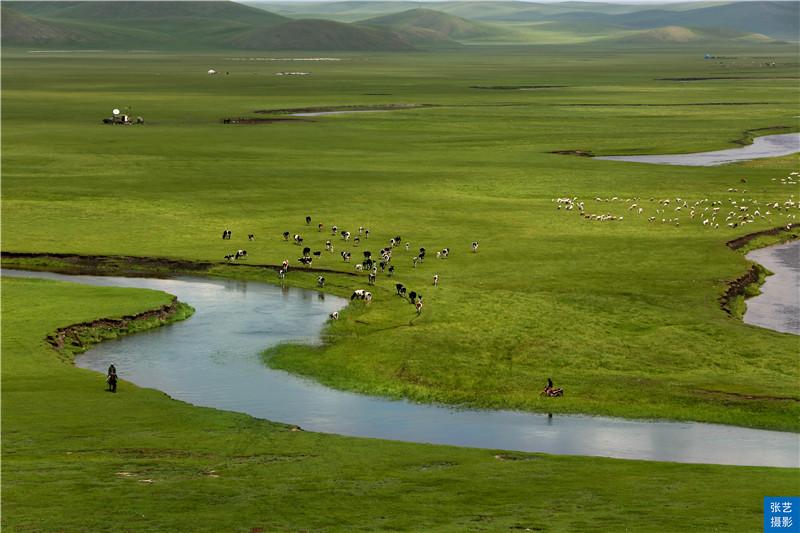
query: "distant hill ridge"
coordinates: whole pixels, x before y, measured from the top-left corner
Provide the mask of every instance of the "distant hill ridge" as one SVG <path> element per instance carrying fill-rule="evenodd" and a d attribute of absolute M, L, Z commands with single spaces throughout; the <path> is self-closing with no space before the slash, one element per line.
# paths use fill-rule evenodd
<path fill-rule="evenodd" d="M 365 27 L 322 20 L 296 20 L 230 1 L 120 1 L 99 1 L 39 2 L 23 1 L 19 2 L 3 2 L 2 44 L 6 46 L 50 45 L 55 46 L 68 44 L 76 47 L 129 48 L 324 50 L 408 50 L 414 47 L 394 32 L 384 28 Z"/>

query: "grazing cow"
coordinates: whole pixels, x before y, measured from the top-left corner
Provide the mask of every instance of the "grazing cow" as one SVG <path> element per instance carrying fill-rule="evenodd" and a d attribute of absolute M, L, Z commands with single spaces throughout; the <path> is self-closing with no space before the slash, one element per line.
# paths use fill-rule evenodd
<path fill-rule="evenodd" d="M 370 231 L 369 229 L 365 229 L 365 238 L 369 238 Z"/>
<path fill-rule="evenodd" d="M 236 255 L 234 254 L 230 254 L 224 256 L 225 259 L 230 262 L 235 261 L 236 257 Z"/>
<path fill-rule="evenodd" d="M 405 297 L 406 293 L 406 289 L 404 285 L 400 283 L 396 283 L 395 288 L 396 286 L 396 289 L 397 295 Z"/>
<path fill-rule="evenodd" d="M 358 234 L 361 235 L 362 235 L 364 231 L 364 227 L 363 226 L 359 226 L 358 230 Z"/>
<path fill-rule="evenodd" d="M 382 273 L 383 272 L 385 271 L 386 263 L 385 261 L 380 261 L 379 264 Z"/>
<path fill-rule="evenodd" d="M 254 241 L 255 239 L 254 234 L 248 234 L 248 240 L 250 241 Z"/>
<path fill-rule="evenodd" d="M 350 252 L 344 251 L 343 250 L 340 254 L 344 262 L 349 262 L 351 258 L 351 256 Z"/>
<path fill-rule="evenodd" d="M 339 319 L 339 315 L 338 311 L 335 311 L 329 314 L 329 319 L 334 321 Z"/>
<path fill-rule="evenodd" d="M 354 246 L 358 246 L 360 243 L 360 237 L 356 236 L 354 239 Z"/>
<path fill-rule="evenodd" d="M 433 285 L 436 287 L 438 287 L 439 277 L 438 273 L 433 276 Z"/>
<path fill-rule="evenodd" d="M 473 241 L 471 246 L 472 248 L 473 253 L 477 252 L 479 244 L 478 241 Z"/>
<path fill-rule="evenodd" d="M 356 264 L 355 266 L 355 270 L 358 272 L 362 272 L 363 270 L 363 265 L 361 264 Z"/>
<path fill-rule="evenodd" d="M 296 233 L 293 237 L 294 242 L 296 245 L 300 245 L 303 243 L 303 239 L 301 235 L 297 234 Z"/>
<path fill-rule="evenodd" d="M 377 273 L 378 268 L 377 265 L 373 265 L 372 269 L 371 271 L 373 275 L 376 275 Z"/>
<path fill-rule="evenodd" d="M 421 247 L 419 250 L 419 256 L 418 254 L 419 261 L 424 262 L 426 251 L 424 247 Z"/>
<path fill-rule="evenodd" d="M 298 262 L 300 262 L 304 267 L 308 267 L 312 264 L 313 258 L 309 257 L 300 257 L 302 258 L 298 258 Z"/>
<path fill-rule="evenodd" d="M 368 259 L 371 258 L 372 253 L 370 252 L 372 251 L 363 251 L 363 254 L 364 258 Z"/>
<path fill-rule="evenodd" d="M 289 261 L 290 260 L 286 259 L 282 262 L 282 269 L 285 271 L 287 271 L 289 266 Z"/>
<path fill-rule="evenodd" d="M 283 268 L 278 271 L 278 275 L 279 279 L 283 280 L 285 278 L 286 274 L 286 270 L 287 269 Z"/>
<path fill-rule="evenodd" d="M 311 216 L 306 216 L 305 219 L 307 225 L 311 223 Z"/>
<path fill-rule="evenodd" d="M 338 231 L 338 227 L 335 225 L 334 225 L 331 227 L 332 235 L 336 235 Z"/>
<path fill-rule="evenodd" d="M 413 304 L 414 304 L 416 300 L 417 294 L 415 291 L 410 291 L 408 294 L 410 302 Z"/>
<path fill-rule="evenodd" d="M 351 296 L 351 301 L 357 299 L 364 299 L 364 294 L 365 296 L 366 291 L 362 289 L 357 289 L 356 291 L 355 289 Z"/>
<path fill-rule="evenodd" d="M 376 280 L 376 274 L 372 273 L 370 273 L 368 277 L 368 281 L 370 285 L 374 285 Z"/>
<path fill-rule="evenodd" d="M 410 247 L 410 243 L 408 242 L 405 243 L 405 248 L 406 252 L 408 252 Z"/>
<path fill-rule="evenodd" d="M 326 240 L 325 247 L 326 251 L 331 252 L 333 252 L 333 248 L 332 244 L 330 240 Z"/>
<path fill-rule="evenodd" d="M 423 305 L 421 300 L 418 300 L 415 305 L 416 311 L 418 315 L 421 314 L 422 309 L 422 305 Z"/>
<path fill-rule="evenodd" d="M 320 257 L 322 252 L 320 251 L 314 251 L 313 254 L 314 256 L 319 257 Z"/>
<path fill-rule="evenodd" d="M 449 254 L 449 248 L 445 248 L 438 252 L 437 253 L 437 258 L 441 258 L 444 259 L 448 258 Z"/>
<path fill-rule="evenodd" d="M 319 276 L 317 279 L 317 283 L 318 287 L 324 287 L 325 283 L 325 279 L 323 276 Z"/>
<path fill-rule="evenodd" d="M 318 232 L 320 232 L 324 229 L 324 225 L 321 223 L 319 223 L 318 226 Z"/>
<path fill-rule="evenodd" d="M 364 300 L 369 303 L 372 299 L 372 293 L 370 292 L 365 292 L 364 296 Z"/>
<path fill-rule="evenodd" d="M 230 240 L 231 231 L 226 229 L 226 230 L 223 231 L 222 238 L 224 240 Z"/>
<path fill-rule="evenodd" d="M 304 247 L 302 254 L 304 257 L 308 257 L 310 255 L 311 249 L 308 247 Z"/>
<path fill-rule="evenodd" d="M 396 245 L 400 245 L 400 244 L 402 240 L 400 236 L 395 236 L 394 238 Z"/>
<path fill-rule="evenodd" d="M 288 241 L 288 236 L 289 238 L 290 232 L 288 231 L 284 231 L 282 235 L 284 239 L 284 240 Z"/>
<path fill-rule="evenodd" d="M 236 251 L 235 257 L 236 259 L 245 258 L 247 257 L 247 251 L 241 249 Z"/>
<path fill-rule="evenodd" d="M 374 263 L 375 262 L 371 259 L 364 259 L 366 260 L 362 261 L 362 265 L 367 269 L 371 269 L 373 267 Z"/>
<path fill-rule="evenodd" d="M 342 231 L 340 234 L 343 240 L 347 241 L 345 242 L 349 241 L 351 235 L 349 231 Z"/>
<path fill-rule="evenodd" d="M 390 265 L 388 271 L 388 275 L 390 278 L 393 274 L 395 269 L 393 265 Z"/>
<path fill-rule="evenodd" d="M 417 263 L 420 259 L 419 256 L 414 256 L 416 257 L 412 258 L 413 266 L 413 268 L 416 268 L 417 264 Z"/>

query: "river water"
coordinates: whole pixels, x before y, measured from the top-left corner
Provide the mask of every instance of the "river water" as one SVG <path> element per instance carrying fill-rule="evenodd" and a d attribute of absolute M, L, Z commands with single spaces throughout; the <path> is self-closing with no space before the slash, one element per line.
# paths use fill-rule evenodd
<path fill-rule="evenodd" d="M 774 274 L 767 277 L 761 288 L 761 294 L 746 301 L 746 310 L 743 319 L 746 323 L 800 336 L 800 240 L 785 244 L 778 245 L 752 251 L 747 254 L 747 258 L 767 268 Z M 800 354 L 800 342 L 797 348 Z"/>
<path fill-rule="evenodd" d="M 300 289 L 285 289 L 265 283 L 197 278 L 158 279 L 61 275 L 48 273 L 4 270 L 3 276 L 40 277 L 96 285 L 145 288 L 165 291 L 196 307 L 196 314 L 186 321 L 101 343 L 76 359 L 76 365 L 104 373 L 111 363 L 115 364 L 122 379 L 163 391 L 176 399 L 198 405 L 246 413 L 256 417 L 299 425 L 306 430 L 355 436 L 495 449 L 679 462 L 790 467 L 800 467 L 800 434 L 770 431 L 711 424 L 637 421 L 603 417 L 547 415 L 512 411 L 473 410 L 389 400 L 330 389 L 315 382 L 265 367 L 259 353 L 269 346 L 288 341 L 317 343 L 328 314 L 348 303 L 340 298 Z"/>
<path fill-rule="evenodd" d="M 594 159 L 670 165 L 697 166 L 716 166 L 731 163 L 763 158 L 789 155 L 800 151 L 800 132 L 756 137 L 752 144 L 740 147 L 715 151 L 685 154 L 655 155 L 642 155 L 598 156 Z"/>

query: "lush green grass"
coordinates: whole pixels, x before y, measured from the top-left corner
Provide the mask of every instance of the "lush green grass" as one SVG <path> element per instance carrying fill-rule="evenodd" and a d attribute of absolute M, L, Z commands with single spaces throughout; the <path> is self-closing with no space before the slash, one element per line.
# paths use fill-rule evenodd
<path fill-rule="evenodd" d="M 798 190 L 774 180 L 798 168 L 796 156 L 763 165 L 691 168 L 636 165 L 549 154 L 552 150 L 577 149 L 603 153 L 694 151 L 728 147 L 747 130 L 779 126 L 797 130 L 795 80 L 773 78 L 798 75 L 793 48 L 771 47 L 778 67 L 768 68 L 746 62 L 733 66 L 702 60 L 702 51 L 622 53 L 617 49 L 553 48 L 541 47 L 407 55 L 342 55 L 340 62 L 301 63 L 313 76 L 281 79 L 271 74 L 295 64 L 228 60 L 227 56 L 145 54 L 44 56 L 9 52 L 4 59 L 3 248 L 7 250 L 148 255 L 218 260 L 235 248 L 248 248 L 251 263 L 278 263 L 286 257 L 296 266 L 297 247 L 280 239 L 281 231 L 302 232 L 311 246 L 320 250 L 327 235 L 315 232 L 316 221 L 353 230 L 362 223 L 373 231 L 368 248 L 375 252 L 397 233 L 416 247 L 454 250 L 446 262 L 431 257 L 416 270 L 402 247 L 395 253 L 396 279 L 380 276 L 372 305 L 349 310 L 330 330 L 325 350 L 282 350 L 270 363 L 339 387 L 418 399 L 498 407 L 708 421 L 791 430 L 800 428 L 798 401 L 732 400 L 706 391 L 738 392 L 752 396 L 798 396 L 797 338 L 744 325 L 721 311 L 717 302 L 726 282 L 744 272 L 746 260 L 723 244 L 735 236 L 787 222 L 785 211 L 741 228 L 709 229 L 682 213 L 680 226 L 647 222 L 659 199 L 785 201 Z M 314 121 L 253 126 L 222 125 L 218 119 L 259 109 L 384 103 L 431 103 L 442 107 L 323 118 Z M 624 214 L 626 220 L 599 224 L 555 208 L 553 197 L 585 198 L 588 211 Z M 146 126 L 108 127 L 98 122 L 115 105 L 147 119 Z M 426 296 L 421 318 L 393 292 L 396 280 Z M 545 404 L 536 394 L 549 375 L 568 392 L 564 399 Z M 365 278 L 329 276 L 329 289 L 342 295 L 367 284 Z M 540 85 L 566 85 L 566 88 L 523 91 L 470 89 L 472 85 Z M 638 198 L 646 213 L 634 216 L 624 201 L 594 202 L 614 197 Z M 659 77 L 749 77 L 742 79 L 681 83 Z M 351 270 L 336 255 L 323 257 L 315 267 Z M 315 276 L 290 273 L 289 283 L 312 286 Z M 235 231 L 230 244 L 218 238 L 225 226 Z M 204 75 L 209 66 L 232 74 L 213 78 Z M 471 240 L 481 241 L 479 254 L 468 251 Z M 434 272 L 442 277 L 438 290 L 430 285 Z M 757 52 L 743 48 L 729 52 L 744 56 Z"/>
<path fill-rule="evenodd" d="M 92 287 L 43 280 L 3 279 L 2 284 L 3 531 L 252 531 L 259 527 L 266 531 L 496 531 L 528 527 L 543 531 L 685 531 L 689 529 L 732 532 L 757 530 L 762 519 L 762 495 L 794 493 L 797 473 L 789 469 L 722 467 L 521 454 L 350 438 L 291 431 L 289 427 L 236 414 L 195 407 L 171 400 L 161 393 L 121 382 L 117 394 L 106 393 L 102 375 L 63 362 L 43 339 L 57 328 L 98 318 L 132 314 L 169 303 L 169 295 L 153 291 Z M 710 506 L 709 501 L 725 501 L 725 506 Z"/>

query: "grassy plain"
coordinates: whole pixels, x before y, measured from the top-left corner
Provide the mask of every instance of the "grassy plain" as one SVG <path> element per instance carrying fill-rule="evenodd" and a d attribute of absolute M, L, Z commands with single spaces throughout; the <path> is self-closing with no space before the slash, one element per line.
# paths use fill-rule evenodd
<path fill-rule="evenodd" d="M 371 306 L 354 306 L 329 328 L 325 348 L 282 347 L 267 362 L 338 387 L 421 400 L 538 410 L 709 421 L 790 430 L 800 428 L 798 401 L 773 401 L 770 396 L 798 397 L 797 338 L 744 325 L 717 305 L 726 283 L 746 271 L 745 258 L 723 245 L 727 239 L 787 222 L 783 213 L 745 227 L 710 229 L 682 214 L 680 226 L 646 222 L 656 208 L 651 198 L 787 200 L 798 189 L 779 180 L 799 168 L 796 156 L 717 168 L 657 167 L 550 154 L 555 150 L 589 150 L 598 154 L 680 152 L 724 148 L 764 127 L 760 133 L 798 130 L 797 60 L 795 47 L 774 45 L 715 51 L 738 60 L 706 61 L 701 49 L 623 51 L 618 48 L 497 47 L 438 53 L 337 55 L 338 62 L 267 62 L 246 57 L 297 57 L 311 54 L 32 53 L 5 49 L 3 57 L 2 250 L 133 255 L 215 260 L 237 248 L 247 248 L 251 263 L 274 264 L 300 255 L 279 233 L 300 231 L 316 250 L 327 237 L 304 225 L 304 216 L 343 228 L 370 227 L 372 252 L 398 233 L 414 247 L 452 248 L 451 258 L 411 267 L 410 254 L 397 250 L 395 280 L 380 276 Z M 195 530 L 500 530 L 523 526 L 552 530 L 751 531 L 761 526 L 761 495 L 796 493 L 797 473 L 789 470 L 715 467 L 525 455 L 518 461 L 496 460 L 493 452 L 413 445 L 291 432 L 284 426 L 172 402 L 161 394 L 124 384 L 118 396 L 103 393 L 100 377 L 61 363 L 41 339 L 60 325 L 154 307 L 166 301 L 164 295 L 14 280 L 3 282 L 3 526 L 10 531 Z M 258 125 L 223 125 L 223 117 L 252 116 L 255 109 L 424 102 L 441 107 Z M 585 198 L 588 211 L 624 214 L 625 220 L 599 224 L 555 208 L 553 197 Z M 146 118 L 145 126 L 110 127 L 99 123 L 115 106 Z M 422 317 L 393 293 L 396 280 L 425 295 Z M 329 291 L 346 295 L 367 280 L 327 273 Z M 568 394 L 546 403 L 535 395 L 550 375 Z M 277 281 L 273 273 L 220 266 L 215 273 Z M 492 91 L 471 86 L 564 85 L 553 89 Z M 644 216 L 632 216 L 627 203 L 592 200 L 639 197 Z M 311 287 L 316 276 L 293 270 L 286 282 Z M 314 266 L 352 272 L 334 253 Z M 311 70 L 309 77 L 274 77 L 283 70 Z M 662 78 L 724 77 L 685 83 Z M 219 240 L 222 228 L 234 230 L 232 242 Z M 479 254 L 468 251 L 471 240 L 481 241 Z M 441 287 L 430 287 L 433 273 L 441 275 Z"/>
<path fill-rule="evenodd" d="M 296 262 L 300 250 L 280 238 L 282 231 L 301 232 L 316 250 L 327 237 L 312 226 L 369 227 L 373 236 L 359 248 L 375 251 L 394 235 L 431 251 L 449 246 L 453 251 L 448 261 L 431 258 L 413 270 L 409 253 L 397 250 L 395 280 L 380 275 L 372 305 L 350 309 L 329 331 L 324 350 L 290 347 L 275 352 L 268 363 L 343 388 L 420 400 L 496 407 L 706 421 L 789 430 L 799 429 L 797 338 L 745 325 L 721 311 L 717 301 L 727 282 L 745 271 L 746 261 L 723 242 L 745 233 L 787 223 L 785 211 L 745 227 L 710 229 L 682 213 L 680 226 L 647 222 L 659 199 L 785 201 L 799 190 L 778 180 L 797 168 L 797 157 L 713 169 L 628 164 L 551 154 L 555 150 L 588 150 L 598 154 L 680 152 L 725 148 L 752 134 L 798 130 L 797 59 L 793 46 L 771 45 L 718 51 L 736 59 L 703 60 L 704 49 L 632 50 L 610 47 L 493 47 L 461 52 L 393 54 L 343 54 L 331 62 L 272 62 L 249 58 L 310 56 L 301 54 L 32 53 L 6 50 L 3 65 L 3 250 L 165 256 L 215 261 L 236 248 L 247 248 L 252 263 Z M 423 102 L 441 107 L 333 117 L 252 126 L 221 124 L 222 117 L 253 116 L 256 109 Z M 584 198 L 589 212 L 625 214 L 625 221 L 598 223 L 555 208 L 553 197 Z M 145 126 L 109 127 L 99 123 L 112 107 L 128 108 L 148 121 Z M 425 310 L 417 320 L 412 307 L 393 294 L 397 280 L 425 296 Z M 546 402 L 535 395 L 549 375 L 568 392 L 564 399 Z M 329 290 L 343 294 L 366 285 L 366 279 L 329 275 Z M 315 267 L 352 271 L 335 253 L 316 262 Z M 645 214 L 633 215 L 627 202 L 594 202 L 594 198 L 637 198 Z M 564 87 L 527 90 L 475 89 L 471 86 L 559 85 Z M 287 282 L 310 287 L 316 276 L 291 272 Z M 274 77 L 282 70 L 309 70 L 308 77 Z M 232 242 L 219 240 L 222 228 L 234 230 Z M 438 290 L 430 285 L 434 272 L 442 277 Z M 684 82 L 663 78 L 724 78 Z M 468 250 L 472 240 L 481 242 L 477 255 Z M 206 69 L 215 68 L 223 74 L 209 78 Z M 276 282 L 272 272 L 253 274 Z"/>
<path fill-rule="evenodd" d="M 598 531 L 619 530 L 664 532 L 691 529 L 732 532 L 757 530 L 762 519 L 762 495 L 792 493 L 796 487 L 796 472 L 789 469 L 749 468 L 562 457 L 388 442 L 291 431 L 289 427 L 238 414 L 194 407 L 123 381 L 116 395 L 104 391 L 103 377 L 59 359 L 43 338 L 57 328 L 94 319 L 138 313 L 170 302 L 168 295 L 153 291 L 92 287 L 43 280 L 3 279 L 2 288 L 3 530 L 16 532 L 65 531 L 439 531 Z M 708 505 L 723 499 L 725 506 Z"/>

